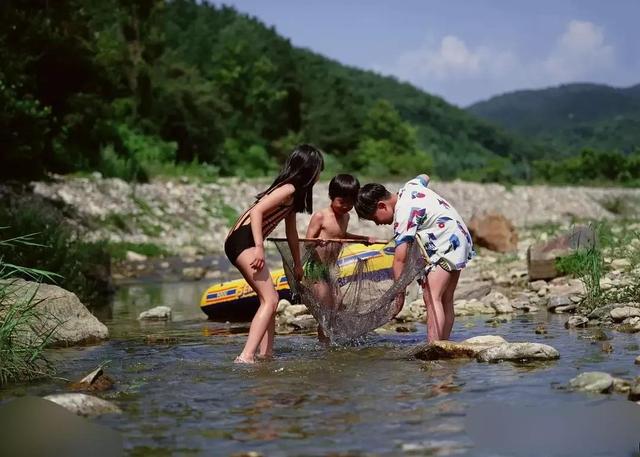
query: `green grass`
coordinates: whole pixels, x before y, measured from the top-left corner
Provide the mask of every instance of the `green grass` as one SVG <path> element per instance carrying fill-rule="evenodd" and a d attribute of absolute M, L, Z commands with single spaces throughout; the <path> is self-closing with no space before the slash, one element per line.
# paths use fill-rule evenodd
<path fill-rule="evenodd" d="M 153 243 L 142 243 L 120 242 L 112 243 L 107 244 L 107 248 L 113 259 L 118 261 L 126 259 L 126 255 L 127 251 L 130 251 L 150 257 L 162 257 L 170 254 L 169 252 L 163 248 Z"/>
<path fill-rule="evenodd" d="M 52 280 L 58 276 L 42 270 L 27 268 L 8 263 L 0 255 L 0 386 L 12 382 L 29 380 L 53 375 L 55 370 L 44 354 L 44 350 L 60 322 L 47 331 L 43 331 L 39 324 L 43 318 L 55 319 L 55 316 L 46 316 L 38 307 L 39 302 L 35 296 L 37 289 L 22 287 L 16 284 L 15 279 L 18 275 L 26 276 L 38 281 L 44 279 Z M 38 246 L 32 235 L 14 237 L 7 239 L 0 239 L 0 250 L 24 246 Z"/>

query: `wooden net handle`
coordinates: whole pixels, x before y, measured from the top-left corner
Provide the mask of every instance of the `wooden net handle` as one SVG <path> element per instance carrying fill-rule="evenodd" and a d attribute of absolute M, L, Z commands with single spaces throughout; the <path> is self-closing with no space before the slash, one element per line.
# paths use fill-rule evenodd
<path fill-rule="evenodd" d="M 360 239 L 348 239 L 332 238 L 328 239 L 314 238 L 299 238 L 299 241 L 306 242 L 315 242 L 319 243 L 324 242 L 349 243 L 358 243 L 367 245 L 382 244 L 387 244 L 390 242 L 387 240 L 375 240 L 371 243 L 366 240 Z M 287 238 L 273 238 L 271 237 L 266 239 L 269 241 L 278 242 L 287 241 Z"/>

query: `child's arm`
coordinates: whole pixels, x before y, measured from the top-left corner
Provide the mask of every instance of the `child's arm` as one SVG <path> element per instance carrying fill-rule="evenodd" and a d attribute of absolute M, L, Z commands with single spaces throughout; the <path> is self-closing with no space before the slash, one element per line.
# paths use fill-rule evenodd
<path fill-rule="evenodd" d="M 293 184 L 284 184 L 262 198 L 249 212 L 251 229 L 255 245 L 255 258 L 250 264 L 253 269 L 260 272 L 264 266 L 264 240 L 262 234 L 262 223 L 264 214 L 287 200 L 295 191 Z"/>
<path fill-rule="evenodd" d="M 295 276 L 298 281 L 302 279 L 303 273 L 300 257 L 300 252 L 299 239 L 296 222 L 296 213 L 292 211 L 286 218 L 285 221 L 286 236 L 290 250 L 291 251 L 294 263 L 294 272 Z"/>
<path fill-rule="evenodd" d="M 312 215 L 306 234 L 306 238 L 317 238 L 320 234 L 322 229 L 323 221 L 323 215 L 320 210 Z"/>
<path fill-rule="evenodd" d="M 395 280 L 398 280 L 404 270 L 406 264 L 408 244 L 407 242 L 401 244 L 395 248 L 393 261 L 392 266 L 393 275 Z M 404 304 L 405 298 L 405 289 L 398 294 L 396 301 L 396 315 L 402 310 Z"/>

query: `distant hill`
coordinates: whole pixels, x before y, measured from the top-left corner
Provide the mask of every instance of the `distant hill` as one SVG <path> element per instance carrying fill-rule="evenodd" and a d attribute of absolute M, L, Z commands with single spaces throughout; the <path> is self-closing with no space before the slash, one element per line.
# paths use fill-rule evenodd
<path fill-rule="evenodd" d="M 586 147 L 601 149 L 614 149 L 626 152 L 640 146 L 640 84 L 626 88 L 618 88 L 596 84 L 577 83 L 539 90 L 525 90 L 508 93 L 468 106 L 467 111 L 490 122 L 494 122 L 513 132 L 543 141 L 547 144 L 566 153 L 571 153 Z"/>

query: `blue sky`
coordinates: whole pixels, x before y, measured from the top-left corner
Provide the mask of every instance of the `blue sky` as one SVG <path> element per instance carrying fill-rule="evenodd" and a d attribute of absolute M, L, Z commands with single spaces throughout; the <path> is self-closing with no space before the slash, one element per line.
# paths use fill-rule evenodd
<path fill-rule="evenodd" d="M 291 0 L 226 0 L 213 3 L 233 5 L 239 11 L 255 16 L 268 25 L 273 25 L 280 34 L 289 38 L 294 45 L 308 48 L 346 64 L 377 71 L 412 83 L 453 103 L 464 106 L 499 93 L 518 89 L 547 87 L 567 82 L 596 82 L 625 87 L 640 82 L 640 0 L 511 0 L 387 0 L 323 0 L 319 1 Z"/>

